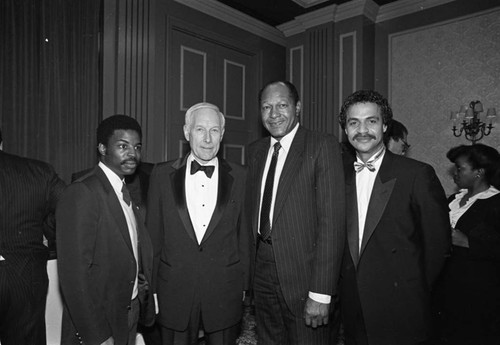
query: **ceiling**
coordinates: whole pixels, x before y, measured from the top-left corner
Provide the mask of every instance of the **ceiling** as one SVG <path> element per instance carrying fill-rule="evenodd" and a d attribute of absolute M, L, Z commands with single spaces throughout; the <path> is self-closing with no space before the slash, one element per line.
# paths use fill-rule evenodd
<path fill-rule="evenodd" d="M 216 0 L 218 1 L 272 26 L 276 26 L 292 20 L 297 16 L 334 4 L 339 5 L 350 1 L 352 0 Z M 398 0 L 373 0 L 376 4 L 381 6 Z"/>

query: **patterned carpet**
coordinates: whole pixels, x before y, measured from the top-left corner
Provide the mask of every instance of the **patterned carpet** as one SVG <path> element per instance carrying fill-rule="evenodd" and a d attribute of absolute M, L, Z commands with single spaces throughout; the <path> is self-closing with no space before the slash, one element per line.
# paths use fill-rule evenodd
<path fill-rule="evenodd" d="M 257 345 L 256 330 L 256 325 L 254 309 L 252 306 L 247 306 L 244 310 L 241 335 L 237 340 L 236 345 Z M 344 345 L 343 338 L 341 334 L 336 344 L 337 345 Z M 202 338 L 199 345 L 206 345 Z"/>

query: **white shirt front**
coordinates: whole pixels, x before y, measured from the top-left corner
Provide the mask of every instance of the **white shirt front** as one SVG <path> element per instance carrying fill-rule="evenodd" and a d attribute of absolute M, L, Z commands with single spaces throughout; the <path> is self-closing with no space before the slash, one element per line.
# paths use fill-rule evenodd
<path fill-rule="evenodd" d="M 280 143 L 281 147 L 278 153 L 278 158 L 275 171 L 273 187 L 272 198 L 269 217 L 270 219 L 270 225 L 272 229 L 272 222 L 273 218 L 275 201 L 278 188 L 279 181 L 286 159 L 294 138 L 299 126 L 298 122 L 293 130 L 282 138 L 281 137 Z M 271 161 L 274 151 L 274 144 L 279 141 L 272 137 L 271 136 L 270 144 L 261 183 L 261 194 L 259 209 L 259 225 L 260 223 L 260 216 L 262 204 L 262 198 L 264 193 L 265 185 Z M 260 234 L 260 228 L 259 231 Z"/>
<path fill-rule="evenodd" d="M 383 147 L 380 149 L 384 151 L 376 161 L 372 163 L 372 164 L 376 171 L 370 171 L 367 167 L 356 173 L 356 188 L 357 196 L 358 216 L 359 238 L 359 250 L 361 247 L 368 208 L 372 192 L 376 176 L 382 163 L 383 159 L 385 155 L 385 148 Z M 380 150 L 367 160 L 367 162 L 380 153 Z M 357 161 L 363 163 L 358 156 Z"/>
<path fill-rule="evenodd" d="M 205 172 L 201 171 L 191 175 L 191 162 L 195 159 L 191 153 L 186 162 L 186 172 L 185 181 L 186 199 L 188 210 L 195 232 L 198 243 L 200 244 L 208 227 L 217 203 L 219 172 L 218 159 L 216 157 L 209 162 L 199 165 L 214 165 L 215 169 L 211 179 L 206 176 Z"/>
<path fill-rule="evenodd" d="M 138 281 L 137 276 L 139 268 L 138 265 L 138 248 L 137 225 L 135 215 L 132 208 L 132 203 L 129 205 L 126 204 L 123 198 L 122 189 L 124 182 L 122 179 L 102 162 L 99 162 L 99 166 L 103 171 L 107 177 L 112 186 L 114 191 L 117 196 L 125 216 L 132 245 L 134 257 L 136 262 L 136 273 L 134 285 L 133 292 L 131 299 L 133 299 L 137 296 L 138 292 Z"/>

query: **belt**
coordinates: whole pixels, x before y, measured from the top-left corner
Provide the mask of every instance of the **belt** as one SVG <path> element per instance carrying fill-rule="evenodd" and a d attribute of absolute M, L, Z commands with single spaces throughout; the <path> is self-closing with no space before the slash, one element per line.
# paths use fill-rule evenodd
<path fill-rule="evenodd" d="M 271 237 L 270 236 L 266 239 L 264 239 L 259 233 L 257 236 L 258 241 L 264 243 L 271 245 L 272 243 Z"/>

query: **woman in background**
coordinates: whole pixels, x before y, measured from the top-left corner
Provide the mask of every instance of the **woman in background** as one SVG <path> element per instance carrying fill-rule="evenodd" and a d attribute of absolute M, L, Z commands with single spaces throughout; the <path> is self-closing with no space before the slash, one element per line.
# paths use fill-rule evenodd
<path fill-rule="evenodd" d="M 455 164 L 454 180 L 460 191 L 449 198 L 450 217 L 452 236 L 452 252 L 437 288 L 437 297 L 439 301 L 440 335 L 443 344 L 472 344 L 477 345 L 500 344 L 500 193 L 497 188 L 500 175 L 500 153 L 493 148 L 479 143 L 471 146 L 462 145 L 451 149 L 447 154 L 447 158 Z"/>

